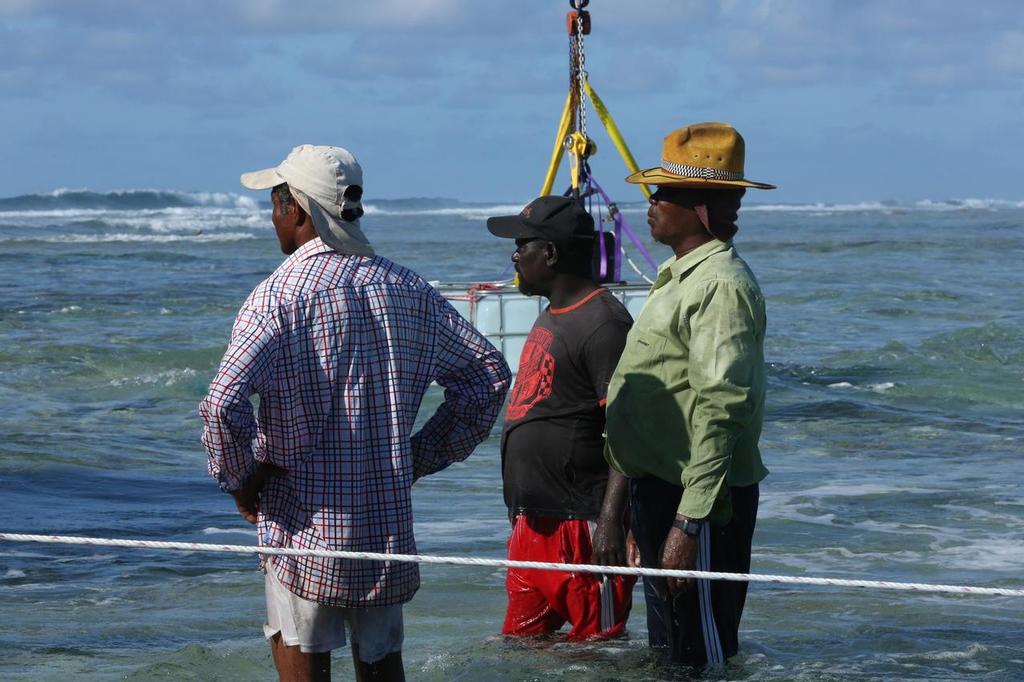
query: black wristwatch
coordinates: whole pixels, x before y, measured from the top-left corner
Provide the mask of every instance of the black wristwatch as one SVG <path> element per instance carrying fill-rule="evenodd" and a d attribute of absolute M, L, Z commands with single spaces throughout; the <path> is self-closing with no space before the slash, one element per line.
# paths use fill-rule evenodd
<path fill-rule="evenodd" d="M 673 527 L 682 530 L 687 535 L 693 537 L 698 537 L 704 524 L 703 520 L 689 519 L 681 520 L 677 518 L 673 522 Z"/>

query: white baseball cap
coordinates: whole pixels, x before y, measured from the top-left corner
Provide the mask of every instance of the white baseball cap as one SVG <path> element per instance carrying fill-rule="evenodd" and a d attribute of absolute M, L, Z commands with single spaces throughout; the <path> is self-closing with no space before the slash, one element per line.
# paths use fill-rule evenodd
<path fill-rule="evenodd" d="M 360 229 L 359 218 L 364 214 L 361 203 L 363 178 L 361 166 L 349 151 L 341 147 L 309 145 L 296 146 L 277 167 L 241 174 L 241 185 L 254 190 L 266 190 L 286 182 L 293 196 L 312 219 L 317 233 L 326 244 L 338 252 L 357 255 L 374 255 L 373 247 Z"/>

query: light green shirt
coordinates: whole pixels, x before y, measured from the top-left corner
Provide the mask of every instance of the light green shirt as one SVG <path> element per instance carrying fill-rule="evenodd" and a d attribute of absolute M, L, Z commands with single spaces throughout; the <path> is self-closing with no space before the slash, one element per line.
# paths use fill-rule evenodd
<path fill-rule="evenodd" d="M 752 485 L 767 476 L 758 447 L 763 418 L 765 388 L 764 341 L 766 322 L 764 299 L 755 277 L 730 243 L 714 240 L 680 257 L 664 262 L 650 293 L 627 338 L 625 348 L 611 380 L 608 393 L 606 458 L 611 466 L 630 477 L 655 476 L 685 488 L 677 513 L 722 524 L 732 518 L 727 487 Z"/>

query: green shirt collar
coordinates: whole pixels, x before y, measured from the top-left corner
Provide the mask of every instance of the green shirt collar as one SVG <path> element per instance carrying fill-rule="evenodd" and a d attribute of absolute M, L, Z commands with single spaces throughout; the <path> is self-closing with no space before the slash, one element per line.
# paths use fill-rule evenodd
<path fill-rule="evenodd" d="M 725 242 L 714 239 L 679 257 L 673 256 L 662 263 L 659 267 L 658 277 L 652 288 L 656 290 L 673 279 L 681 280 L 698 265 L 711 256 L 732 248 L 732 240 Z"/>

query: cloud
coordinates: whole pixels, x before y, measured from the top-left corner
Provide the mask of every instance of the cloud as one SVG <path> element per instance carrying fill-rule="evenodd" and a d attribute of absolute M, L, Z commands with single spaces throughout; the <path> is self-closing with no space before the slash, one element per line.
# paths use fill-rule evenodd
<path fill-rule="evenodd" d="M 0 77 L 7 83 L 25 82 L 27 72 L 74 82 L 84 79 L 102 87 L 143 86 L 146 79 L 165 81 L 173 70 L 188 69 L 199 75 L 212 69 L 250 64 L 253 52 L 265 53 L 267 46 L 288 44 L 284 52 L 332 55 L 323 68 L 315 57 L 300 63 L 332 80 L 332 72 L 354 78 L 443 79 L 447 73 L 473 72 L 459 67 L 459 61 L 483 65 L 497 73 L 529 73 L 529 63 L 544 63 L 539 51 L 564 49 L 563 12 L 540 0 L 501 4 L 454 0 L 378 0 L 371 2 L 256 0 L 179 0 L 175 3 L 61 0 L 3 0 L 0 15 L 7 17 L 8 54 L 0 67 Z M 635 53 L 657 49 L 666 59 L 701 64 L 715 83 L 727 80 L 744 90 L 792 86 L 882 83 L 893 89 L 959 87 L 965 89 L 1015 88 L 1024 58 L 1024 14 L 1009 0 L 990 0 L 977 7 L 945 0 L 893 2 L 869 0 L 852 3 L 839 0 L 648 0 L 642 4 L 620 0 L 593 5 L 594 33 L 587 41 L 592 50 L 605 50 L 613 61 L 636 62 Z M 651 69 L 676 69 L 655 59 L 636 66 L 646 74 L 637 83 L 651 83 Z M 630 90 L 624 71 L 613 63 L 608 69 Z"/>
<path fill-rule="evenodd" d="M 883 0 L 864 0 L 854 3 L 837 0 L 728 0 L 697 11 L 692 4 L 661 5 L 660 12 L 642 12 L 646 20 L 661 23 L 649 25 L 644 39 L 676 55 L 699 50 L 711 58 L 710 69 L 746 76 L 740 81 L 744 90 L 789 86 L 856 85 L 868 82 L 882 83 L 893 89 L 913 88 L 938 89 L 954 86 L 964 89 L 1019 88 L 1019 83 L 1004 76 L 1017 73 L 1023 59 L 1020 36 L 1024 29 L 1024 15 L 1015 1 L 992 0 L 976 6 L 948 0 L 890 2 Z"/>
<path fill-rule="evenodd" d="M 267 138 L 333 139 L 338 133 L 362 143 L 386 136 L 377 153 L 387 153 L 395 139 L 404 139 L 428 156 L 457 145 L 468 155 L 515 148 L 503 161 L 534 151 L 515 146 L 539 138 L 539 155 L 546 156 L 567 88 L 568 42 L 563 23 L 568 3 L 549 0 L 492 3 L 467 0 L 305 0 L 178 0 L 172 3 L 111 0 L 0 0 L 0 84 L 7 100 L 0 122 L 49 135 L 39 122 L 46 119 L 56 128 L 67 118 L 105 144 L 134 144 L 158 129 L 169 146 L 196 154 L 222 136 L 232 135 L 239 152 L 260 156 Z M 591 4 L 594 32 L 587 39 L 587 65 L 593 82 L 626 135 L 641 148 L 684 120 L 731 120 L 765 146 L 773 135 L 783 149 L 793 129 L 820 130 L 825 121 L 870 120 L 894 129 L 928 128 L 930 134 L 984 111 L 989 120 L 1011 125 L 1024 91 L 1024 14 L 1013 0 L 991 0 L 973 5 L 945 0 L 597 0 Z M 13 137 L 0 146 L 5 154 L 25 153 Z"/>
<path fill-rule="evenodd" d="M 1012 75 L 1024 75 L 1024 31 L 1008 31 L 998 35 L 987 50 L 988 61 L 995 70 Z"/>
<path fill-rule="evenodd" d="M 376 0 L 360 2 L 340 2 L 336 0 L 309 0 L 299 3 L 282 0 L 179 0 L 173 3 L 147 2 L 125 2 L 118 0 L 0 0 L 0 14 L 17 19 L 46 17 L 76 23 L 84 27 L 163 24 L 167 29 L 181 31 L 218 30 L 228 27 L 239 32 L 303 34 L 341 32 L 362 29 L 394 29 L 437 26 L 459 21 L 467 17 L 470 0 Z"/>

